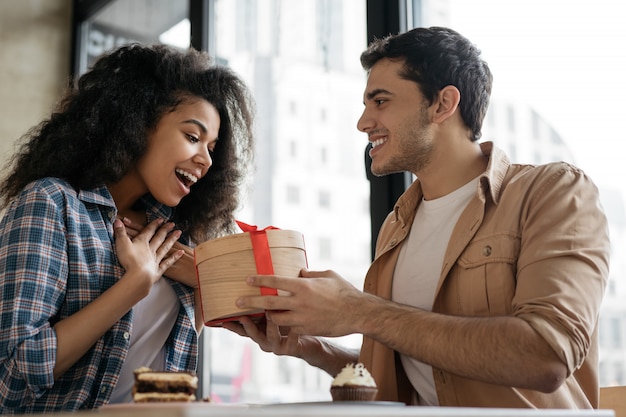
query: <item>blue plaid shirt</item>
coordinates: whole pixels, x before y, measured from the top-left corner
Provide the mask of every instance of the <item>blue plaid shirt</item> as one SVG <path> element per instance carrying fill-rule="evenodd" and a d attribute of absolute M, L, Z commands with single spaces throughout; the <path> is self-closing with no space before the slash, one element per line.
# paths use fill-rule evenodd
<path fill-rule="evenodd" d="M 54 324 L 80 310 L 117 282 L 125 272 L 116 259 L 112 222 L 118 212 L 106 186 L 88 190 L 75 190 L 65 181 L 54 178 L 45 178 L 29 184 L 7 209 L 0 225 L 0 403 L 0 414 L 61 411 L 96 408 L 108 402 L 128 350 L 132 323 L 132 310 L 104 334 L 82 358 L 56 381 L 53 377 L 57 343 Z M 180 299 L 182 308 L 166 344 L 166 370 L 195 370 L 197 362 L 197 336 L 194 326 L 194 294 L 191 288 L 168 279 Z M 173 210 L 149 198 L 145 198 L 148 219 L 169 218 Z"/>

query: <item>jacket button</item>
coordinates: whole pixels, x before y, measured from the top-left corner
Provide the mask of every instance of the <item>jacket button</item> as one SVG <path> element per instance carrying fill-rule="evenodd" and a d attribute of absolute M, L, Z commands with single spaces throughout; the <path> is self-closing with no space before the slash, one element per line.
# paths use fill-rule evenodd
<path fill-rule="evenodd" d="M 390 247 L 394 247 L 397 243 L 397 240 L 396 239 L 392 239 L 389 244 Z"/>
<path fill-rule="evenodd" d="M 483 249 L 483 255 L 486 256 L 490 256 L 492 252 L 492 250 L 491 246 L 485 246 Z"/>

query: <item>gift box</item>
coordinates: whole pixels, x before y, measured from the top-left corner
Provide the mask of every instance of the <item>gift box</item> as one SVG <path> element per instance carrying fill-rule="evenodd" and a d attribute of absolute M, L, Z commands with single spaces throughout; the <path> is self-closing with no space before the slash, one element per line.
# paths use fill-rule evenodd
<path fill-rule="evenodd" d="M 300 232 L 270 227 L 260 230 L 253 226 L 238 222 L 244 232 L 218 238 L 201 243 L 194 250 L 194 255 L 204 324 L 208 326 L 219 326 L 226 321 L 236 320 L 242 316 L 262 317 L 265 311 L 256 309 L 240 309 L 234 304 L 238 297 L 248 295 L 282 295 L 278 290 L 270 288 L 249 286 L 246 282 L 247 277 L 253 275 L 275 275 L 291 277 L 298 277 L 301 269 L 307 268 L 307 262 L 304 238 Z"/>

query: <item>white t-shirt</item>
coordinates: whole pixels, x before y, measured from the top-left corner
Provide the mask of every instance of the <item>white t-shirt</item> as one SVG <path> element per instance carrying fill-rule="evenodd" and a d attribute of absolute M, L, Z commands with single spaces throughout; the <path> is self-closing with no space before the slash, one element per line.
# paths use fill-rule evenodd
<path fill-rule="evenodd" d="M 439 280 L 444 257 L 450 237 L 460 215 L 476 192 L 478 182 L 477 178 L 453 192 L 435 200 L 423 200 L 419 206 L 408 237 L 403 243 L 394 273 L 392 288 L 392 301 L 431 311 L 437 284 Z M 439 405 L 433 378 L 432 367 L 401 353 L 401 362 L 408 377 L 418 394 L 419 404 L 433 406 Z"/>
<path fill-rule="evenodd" d="M 165 364 L 165 350 L 164 345 L 175 324 L 180 308 L 180 301 L 172 287 L 164 278 L 160 278 L 153 286 L 147 296 L 135 305 L 133 316 L 133 329 L 131 334 L 129 351 L 122 367 L 119 380 L 111 396 L 110 403 L 123 403 L 132 401 L 132 388 L 134 384 L 134 370 L 142 366 L 146 366 L 156 370 L 164 370 Z"/>

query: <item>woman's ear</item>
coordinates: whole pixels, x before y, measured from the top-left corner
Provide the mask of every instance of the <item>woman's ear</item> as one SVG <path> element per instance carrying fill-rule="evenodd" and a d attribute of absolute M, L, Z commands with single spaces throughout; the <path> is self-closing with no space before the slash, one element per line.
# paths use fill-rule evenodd
<path fill-rule="evenodd" d="M 450 118 L 457 110 L 460 100 L 460 93 L 458 89 L 452 85 L 448 85 L 439 91 L 436 100 L 434 108 L 433 119 L 433 123 L 441 123 Z"/>

